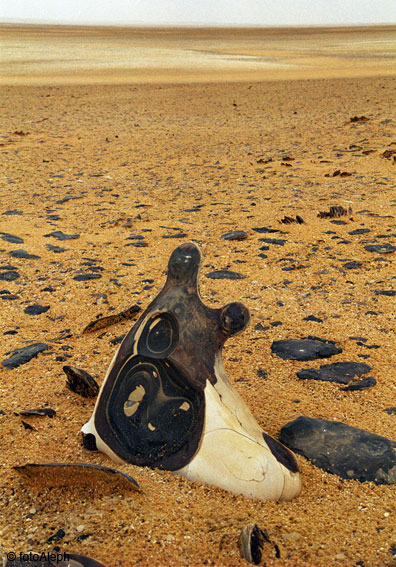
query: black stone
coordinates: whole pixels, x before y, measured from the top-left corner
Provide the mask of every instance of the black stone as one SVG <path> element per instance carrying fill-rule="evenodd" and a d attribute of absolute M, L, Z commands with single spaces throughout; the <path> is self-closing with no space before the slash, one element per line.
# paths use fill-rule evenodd
<path fill-rule="evenodd" d="M 266 244 L 270 244 L 284 246 L 286 240 L 282 239 L 268 238 L 261 238 L 258 240 L 265 242 Z"/>
<path fill-rule="evenodd" d="M 183 238 L 187 237 L 187 234 L 182 232 L 180 233 L 178 233 L 163 235 L 162 238 L 167 239 L 174 239 Z"/>
<path fill-rule="evenodd" d="M 330 341 L 315 337 L 309 337 L 302 339 L 291 339 L 274 341 L 271 347 L 271 351 L 282 359 L 289 360 L 298 360 L 305 361 L 328 357 L 342 352 L 342 349 L 336 345 L 335 341 Z"/>
<path fill-rule="evenodd" d="M 52 244 L 48 244 L 46 245 L 49 250 L 55 253 L 60 253 L 66 251 L 67 249 L 58 246 L 50 245 Z"/>
<path fill-rule="evenodd" d="M 19 278 L 19 274 L 18 272 L 13 270 L 9 270 L 9 271 L 0 272 L 0 281 L 13 281 Z"/>
<path fill-rule="evenodd" d="M 229 241 L 239 241 L 246 240 L 248 236 L 248 234 L 244 231 L 240 230 L 236 230 L 234 231 L 230 231 L 222 235 L 221 234 L 221 239 L 223 239 Z"/>
<path fill-rule="evenodd" d="M 36 255 L 30 254 L 24 250 L 22 249 L 18 249 L 9 253 L 10 256 L 15 258 L 26 259 L 38 259 L 41 257 Z"/>
<path fill-rule="evenodd" d="M 2 239 L 10 243 L 17 243 L 19 244 L 24 242 L 25 241 L 21 238 L 7 233 L 2 233 L 4 232 L 0 233 Z"/>
<path fill-rule="evenodd" d="M 136 241 L 130 243 L 128 243 L 124 246 L 144 247 L 148 247 L 148 243 L 140 240 Z"/>
<path fill-rule="evenodd" d="M 272 233 L 283 232 L 279 230 L 267 227 L 257 227 L 251 229 L 256 232 L 261 234 L 264 233 Z"/>
<path fill-rule="evenodd" d="M 281 430 L 279 440 L 291 449 L 312 461 L 314 465 L 326 471 L 346 479 L 355 479 L 361 482 L 372 481 L 378 484 L 391 484 L 396 483 L 396 442 L 361 429 L 349 426 L 341 422 L 317 419 L 301 416 L 295 420 L 285 425 Z"/>
<path fill-rule="evenodd" d="M 315 380 L 335 382 L 343 384 L 348 384 L 354 376 L 363 374 L 368 372 L 373 369 L 366 363 L 346 362 L 339 362 L 335 363 L 323 365 L 318 369 L 304 369 L 298 372 L 297 375 L 300 379 L 311 379 Z"/>
<path fill-rule="evenodd" d="M 374 293 L 376 295 L 382 295 L 392 297 L 396 296 L 396 290 L 375 290 Z"/>
<path fill-rule="evenodd" d="M 396 406 L 394 407 L 392 407 L 384 409 L 385 412 L 390 415 L 395 414 L 396 414 Z"/>
<path fill-rule="evenodd" d="M 352 231 L 348 232 L 348 234 L 353 235 L 359 235 L 371 232 L 371 230 L 367 228 L 364 228 L 360 229 L 356 229 Z"/>
<path fill-rule="evenodd" d="M 63 529 L 59 529 L 58 531 L 47 539 L 47 543 L 50 544 L 59 541 L 64 538 L 65 534 L 66 535 L 64 530 Z"/>
<path fill-rule="evenodd" d="M 381 254 L 390 253 L 396 251 L 396 247 L 392 245 L 387 243 L 382 244 L 366 245 L 364 248 L 369 251 Z"/>
<path fill-rule="evenodd" d="M 78 274 L 73 277 L 74 280 L 79 281 L 86 281 L 91 280 L 98 279 L 102 278 L 102 275 L 98 273 L 88 273 L 86 274 Z"/>
<path fill-rule="evenodd" d="M 45 234 L 44 237 L 52 237 L 57 239 L 61 241 L 80 238 L 79 237 L 81 236 L 79 234 L 75 234 L 71 235 L 66 234 L 61 231 L 55 231 L 48 234 Z"/>
<path fill-rule="evenodd" d="M 50 308 L 50 306 L 46 306 L 35 304 L 34 304 L 25 308 L 24 313 L 25 313 L 32 316 L 38 315 L 47 312 Z"/>
<path fill-rule="evenodd" d="M 356 269 L 361 267 L 363 263 L 355 261 L 351 261 L 343 264 L 343 267 L 347 269 Z"/>
<path fill-rule="evenodd" d="M 244 279 L 246 276 L 236 272 L 227 270 L 219 270 L 217 271 L 209 272 L 206 276 L 207 278 L 214 279 Z"/>
<path fill-rule="evenodd" d="M 302 320 L 309 321 L 311 321 L 321 323 L 324 321 L 322 319 L 313 315 L 310 315 L 306 317 Z"/>
<path fill-rule="evenodd" d="M 28 362 L 35 357 L 41 352 L 48 349 L 50 347 L 44 343 L 36 343 L 20 349 L 15 350 L 11 357 L 2 361 L 2 365 L 7 368 L 12 369 L 24 364 Z"/>
<path fill-rule="evenodd" d="M 99 387 L 95 379 L 87 372 L 81 369 L 69 366 L 64 366 L 63 369 L 67 377 L 66 384 L 69 389 L 85 398 L 89 398 L 96 397 L 99 392 Z"/>
<path fill-rule="evenodd" d="M 51 418 L 55 416 L 56 415 L 56 411 L 54 409 L 50 408 L 35 408 L 37 409 L 32 409 L 19 411 L 16 415 L 31 416 L 47 416 Z"/>
<path fill-rule="evenodd" d="M 369 388 L 376 385 L 377 382 L 375 378 L 371 377 L 366 377 L 361 380 L 354 382 L 351 384 L 347 386 L 340 388 L 340 390 L 345 391 L 353 391 L 365 389 Z"/>
<path fill-rule="evenodd" d="M 22 215 L 23 213 L 22 211 L 15 209 L 13 210 L 8 210 L 3 213 L 3 215 Z"/>
<path fill-rule="evenodd" d="M 269 374 L 265 371 L 261 369 L 258 369 L 257 372 L 257 376 L 261 378 L 266 379 L 268 375 Z"/>

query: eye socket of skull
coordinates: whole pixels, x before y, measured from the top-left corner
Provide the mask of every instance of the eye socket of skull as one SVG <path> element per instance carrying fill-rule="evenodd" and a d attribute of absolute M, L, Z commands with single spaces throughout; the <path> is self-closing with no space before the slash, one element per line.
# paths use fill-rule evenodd
<path fill-rule="evenodd" d="M 178 325 L 175 317 L 169 312 L 156 314 L 147 321 L 138 343 L 138 353 L 147 356 L 154 358 L 165 358 L 173 351 L 177 344 L 179 339 Z"/>
<path fill-rule="evenodd" d="M 221 329 L 229 335 L 234 335 L 240 332 L 245 329 L 248 324 L 250 319 L 250 315 L 248 310 L 242 303 L 238 302 L 234 302 L 227 305 L 222 309 L 221 316 Z"/>
<path fill-rule="evenodd" d="M 185 243 L 176 248 L 171 255 L 168 265 L 168 278 L 169 278 L 178 284 L 195 285 L 197 281 L 198 273 L 201 261 L 201 254 L 199 249 L 194 243 Z"/>

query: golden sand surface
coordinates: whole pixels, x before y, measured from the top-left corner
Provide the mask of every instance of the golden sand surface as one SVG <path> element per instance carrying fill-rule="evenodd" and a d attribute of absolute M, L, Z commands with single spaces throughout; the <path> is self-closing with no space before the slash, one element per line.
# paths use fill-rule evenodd
<path fill-rule="evenodd" d="M 191 240 L 199 244 L 204 256 L 200 286 L 203 301 L 214 308 L 241 299 L 251 311 L 251 326 L 226 344 L 223 355 L 229 377 L 265 431 L 277 438 L 282 426 L 301 415 L 338 421 L 396 440 L 396 414 L 386 410 L 396 406 L 395 297 L 374 292 L 395 290 L 395 253 L 376 254 L 365 249 L 367 244 L 396 244 L 395 77 L 384 56 L 377 57 L 377 66 L 366 70 L 372 77 L 354 77 L 348 56 L 338 78 L 322 78 L 320 64 L 310 55 L 312 79 L 281 80 L 279 75 L 241 81 L 209 81 L 175 83 L 136 84 L 128 73 L 129 84 L 58 84 L 45 56 L 44 69 L 22 62 L 0 94 L 3 106 L 1 150 L 0 273 L 17 272 L 17 280 L 0 282 L 0 331 L 2 338 L 0 361 L 9 357 L 11 351 L 41 341 L 50 348 L 15 370 L 0 366 L 0 408 L 0 553 L 58 550 L 91 556 L 108 567 L 157 566 L 248 566 L 239 553 L 237 542 L 242 526 L 253 521 L 270 534 L 261 562 L 268 567 L 393 566 L 396 537 L 395 486 L 339 479 L 298 456 L 303 486 L 300 497 L 289 503 L 260 502 L 173 476 L 170 472 L 113 463 L 105 455 L 84 450 L 78 431 L 92 413 L 94 400 L 84 399 L 66 388 L 63 364 L 85 369 L 101 383 L 117 347 L 109 342 L 127 332 L 132 323 L 128 320 L 83 336 L 82 331 L 92 319 L 117 313 L 138 302 L 144 309 L 163 287 L 168 257 L 178 243 Z M 115 466 L 137 479 L 141 492 L 126 489 L 124 485 L 33 484 L 12 468 L 17 465 L 50 462 L 77 462 Z M 377 385 L 361 391 L 340 391 L 340 384 L 298 379 L 296 371 L 339 361 L 368 362 Z M 304 362 L 282 360 L 271 353 L 272 341 L 310 335 L 336 341 L 344 351 L 328 359 Z M 341 225 L 317 216 L 334 204 L 353 209 Z M 230 269 L 246 276 L 239 280 L 210 280 L 204 275 L 215 269 Z M 16 415 L 22 410 L 46 407 L 56 410 L 54 418 Z M 220 235 L 235 229 L 247 231 L 248 238 L 240 242 L 224 241 Z M 35 303 L 50 308 L 38 316 L 24 310 Z M 284 245 L 268 244 L 268 250 L 260 250 L 267 236 L 285 240 Z M 284 216 L 302 216 L 304 224 L 280 224 Z M 9 255 L 20 248 L 39 258 L 23 259 Z M 77 236 L 64 242 L 48 235 L 55 231 Z M 342 31 L 326 34 L 329 45 L 335 36 L 364 37 Z M 263 235 L 252 229 L 266 226 L 283 232 Z M 355 59 L 363 76 L 365 62 L 375 58 L 370 49 L 365 60 Z M 102 276 L 85 282 L 73 278 L 88 272 Z M 61 528 L 66 534 L 56 543 L 47 540 Z M 129 246 L 139 234 L 148 246 Z M 3 234 L 17 236 L 24 242 L 10 243 Z M 65 67 L 59 62 L 59 76 L 67 83 Z M 319 61 L 326 48 L 318 41 Z M 275 41 L 289 53 L 279 34 Z M 358 228 L 371 231 L 361 234 L 349 234 Z M 353 269 L 344 267 L 347 262 L 358 262 Z M 323 322 L 305 320 L 312 314 Z M 183 232 L 183 238 L 163 238 Z M 227 51 L 234 53 L 232 36 Z"/>
<path fill-rule="evenodd" d="M 3 25 L 0 28 L 1 64 L 0 69 L 0 84 L 140 83 L 153 82 L 201 82 L 206 80 L 237 81 L 268 79 L 283 79 L 394 75 L 396 64 L 396 26 L 347 27 L 341 28 L 166 28 L 35 26 Z"/>

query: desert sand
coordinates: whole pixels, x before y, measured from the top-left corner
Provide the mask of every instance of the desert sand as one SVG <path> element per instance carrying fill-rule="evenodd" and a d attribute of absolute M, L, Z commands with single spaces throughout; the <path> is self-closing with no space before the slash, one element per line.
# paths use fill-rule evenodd
<path fill-rule="evenodd" d="M 104 454 L 85 451 L 78 431 L 91 415 L 95 401 L 72 393 L 65 385 L 64 364 L 87 370 L 100 384 L 117 347 L 111 342 L 126 333 L 133 323 L 126 320 L 92 333 L 81 334 L 91 320 L 120 312 L 137 303 L 144 309 L 165 284 L 167 260 L 175 246 L 190 239 L 200 245 L 204 258 L 200 282 L 202 301 L 215 308 L 230 301 L 243 301 L 252 314 L 249 328 L 226 344 L 223 356 L 228 375 L 264 430 L 276 438 L 282 426 L 301 415 L 339 421 L 396 440 L 396 373 L 395 296 L 378 292 L 395 290 L 395 253 L 374 253 L 364 247 L 371 244 L 396 244 L 396 99 L 396 28 L 295 30 L 151 30 L 16 27 L 2 26 L 1 98 L 2 102 L 0 242 L 0 274 L 17 273 L 0 281 L 2 362 L 16 349 L 41 341 L 50 347 L 26 364 L 10 370 L 1 365 L 0 410 L 1 436 L 0 553 L 54 550 L 84 554 L 110 567 L 155 566 L 248 566 L 237 548 L 241 527 L 253 521 L 270 534 L 261 561 L 268 567 L 395 566 L 396 534 L 395 486 L 339 479 L 298 455 L 303 485 L 301 495 L 292 502 L 277 503 L 254 500 L 172 476 L 170 472 L 113 463 Z M 74 461 L 116 467 L 134 477 L 142 488 L 139 493 L 121 484 L 33 483 L 13 469 L 19 464 Z M 360 391 L 340 391 L 340 384 L 298 379 L 296 371 L 339 361 L 367 362 L 377 385 Z M 336 341 L 344 351 L 328 359 L 304 362 L 282 360 L 270 352 L 273 341 L 310 335 Z M 204 274 L 226 268 L 246 276 L 238 280 L 211 280 Z M 335 205 L 352 210 L 335 222 L 317 215 Z M 54 409 L 57 416 L 20 416 L 19 411 L 45 407 Z M 236 243 L 219 238 L 233 229 L 247 231 L 247 239 Z M 281 224 L 283 216 L 302 216 L 304 224 Z M 24 311 L 33 304 L 49 308 L 36 316 Z M 252 229 L 265 226 L 283 232 L 263 235 Z M 74 237 L 61 241 L 49 235 L 57 230 Z M 283 245 L 260 241 L 264 236 L 285 240 Z M 34 258 L 20 258 L 10 255 L 21 248 Z M 147 246 L 133 247 L 137 235 L 142 235 Z M 84 274 L 96 274 L 92 280 L 73 279 Z M 56 541 L 49 539 L 62 528 L 65 534 Z M 306 320 L 311 314 L 323 322 Z"/>

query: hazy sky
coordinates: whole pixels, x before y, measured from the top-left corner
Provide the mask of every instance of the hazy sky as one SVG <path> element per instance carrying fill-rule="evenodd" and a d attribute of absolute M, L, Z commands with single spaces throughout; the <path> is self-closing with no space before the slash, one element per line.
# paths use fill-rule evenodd
<path fill-rule="evenodd" d="M 383 23 L 396 23 L 396 0 L 0 0 L 0 20 L 5 21 L 16 20 L 82 23 L 167 24 L 212 24 L 301 25 Z"/>

